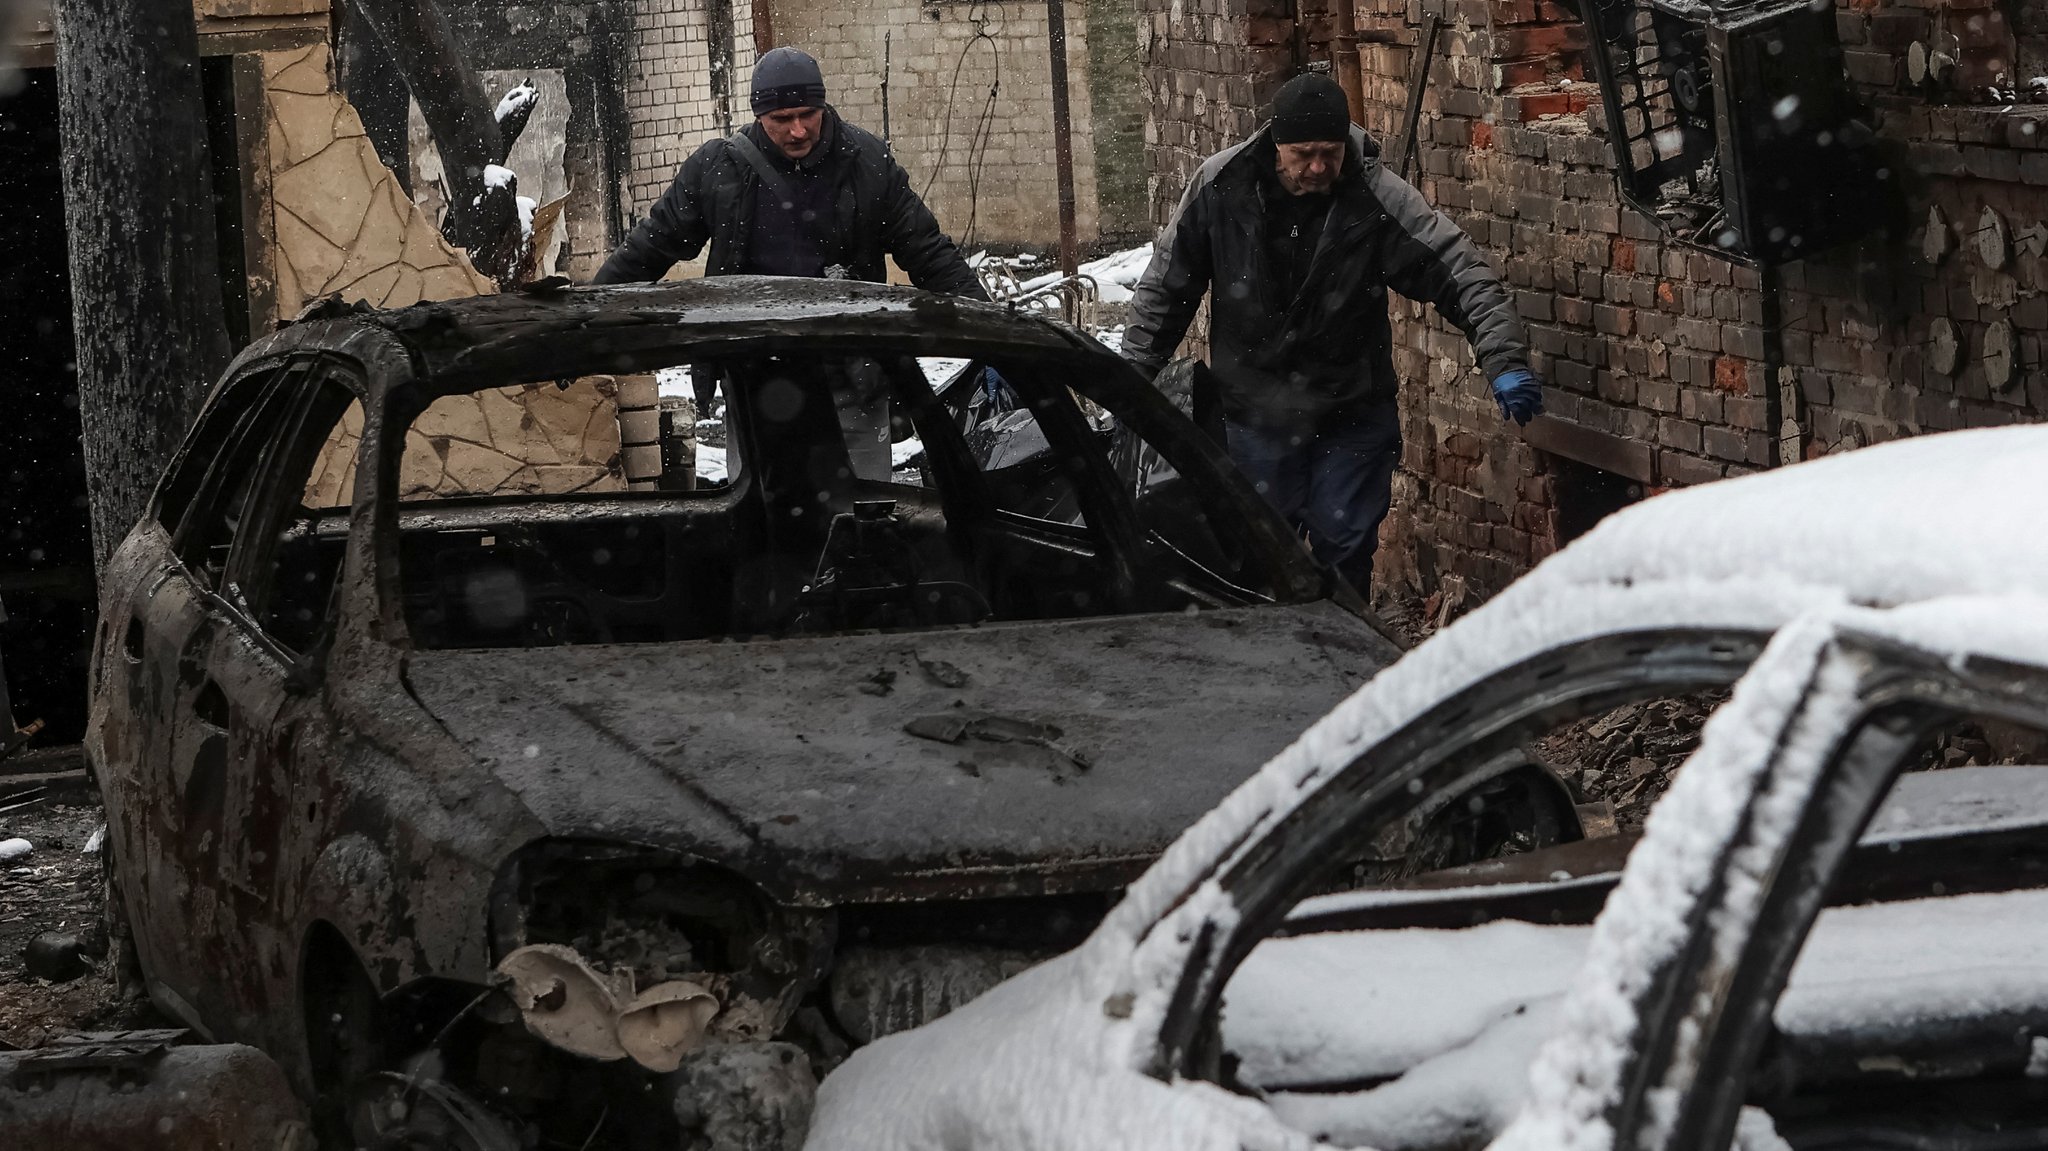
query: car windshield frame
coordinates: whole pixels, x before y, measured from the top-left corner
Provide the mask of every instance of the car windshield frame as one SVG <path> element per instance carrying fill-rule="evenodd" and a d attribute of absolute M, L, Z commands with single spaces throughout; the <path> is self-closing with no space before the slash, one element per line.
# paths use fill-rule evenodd
<path fill-rule="evenodd" d="M 1941 726 L 1967 718 L 1995 719 L 2039 730 L 2048 729 L 2048 662 L 2033 664 L 1961 652 L 1975 644 L 1936 654 L 1851 625 L 1839 627 L 1807 682 L 1818 683 L 1832 666 L 1852 669 L 1857 710 L 1837 722 L 1788 834 L 1762 871 L 1749 924 L 1706 930 L 1732 856 L 1751 843 L 1760 820 L 1756 802 L 1771 788 L 1776 772 L 1759 771 L 1745 800 L 1742 821 L 1715 869 L 1716 881 L 1698 895 L 1690 918 L 1697 924 L 1679 953 L 1647 974 L 1631 1004 L 1639 1021 L 1619 1077 L 1622 1091 L 1605 1115 L 1618 1151 L 1728 1145 L 1733 1138 L 1751 1074 L 1773 1029 L 1772 1014 L 1835 883 L 1843 874 L 1861 837 L 1917 749 Z M 1676 1085 L 1675 1101 L 1660 1122 L 1648 1122 L 1659 1098 Z M 1741 932 L 1733 962 L 1724 961 L 1723 929 Z M 1768 757 L 1773 764 L 1788 751 L 1786 732 L 1778 732 Z"/>
<path fill-rule="evenodd" d="M 401 604 L 397 536 L 405 524 L 470 509 L 517 505 L 530 509 L 703 503 L 735 496 L 749 480 L 744 464 L 734 486 L 697 492 L 608 492 L 539 497 L 482 497 L 400 502 L 393 482 L 411 422 L 438 397 L 504 387 L 545 387 L 558 376 L 645 372 L 698 360 L 734 362 L 782 355 L 868 357 L 887 363 L 928 357 L 1000 362 L 1022 377 L 1043 381 L 1046 395 L 1070 392 L 1039 413 L 1054 446 L 1078 453 L 1091 482 L 1076 484 L 1088 524 L 1105 544 L 1119 583 L 1157 582 L 1168 551 L 1183 565 L 1201 567 L 1145 529 L 1105 449 L 1088 441 L 1090 425 L 1072 398 L 1078 396 L 1100 405 L 1162 452 L 1203 499 L 1245 537 L 1241 546 L 1265 566 L 1265 587 L 1248 589 L 1227 577 L 1211 575 L 1212 586 L 1259 602 L 1304 603 L 1329 597 L 1332 585 L 1307 550 L 1215 445 L 1119 357 L 1075 333 L 1015 318 L 1019 339 L 949 333 L 907 340 L 899 333 L 851 334 L 842 323 L 829 324 L 817 339 L 806 339 L 805 322 L 795 320 L 771 337 L 752 327 L 730 333 L 710 324 L 698 331 L 666 326 L 656 339 L 632 324 L 584 335 L 589 345 L 580 357 L 557 352 L 544 364 L 527 364 L 513 374 L 492 371 L 493 356 L 457 357 L 431 375 L 432 357 L 414 357 L 414 372 L 390 382 L 376 399 L 383 419 L 366 422 L 364 460 L 377 466 L 357 469 L 358 485 L 367 487 L 374 521 L 395 546 L 377 547 L 379 614 L 388 642 L 413 647 Z M 921 435 L 945 410 L 930 383 L 919 374 L 911 389 L 922 396 L 906 406 Z M 974 465 L 942 431 L 925 441 L 929 452 L 936 443 L 957 475 Z M 633 332 L 615 348 L 598 347 L 621 331 Z M 1111 614 L 1145 609 L 1134 600 Z M 904 382 L 891 372 L 892 386 L 900 391 Z"/>
<path fill-rule="evenodd" d="M 1435 701 L 1414 718 L 1356 754 L 1310 795 L 1266 825 L 1208 873 L 1236 914 L 1205 925 L 1197 937 L 1175 945 L 1185 949 L 1174 991 L 1153 1043 L 1148 1069 L 1156 1078 L 1189 1077 L 1226 1086 L 1220 1024 L 1222 997 L 1230 978 L 1258 943 L 1277 932 L 1338 841 L 1367 840 L 1440 794 L 1473 785 L 1472 772 L 1498 761 L 1548 729 L 1639 699 L 1674 692 L 1726 686 L 1740 677 L 1764 649 L 1769 633 L 1755 628 L 1665 625 L 1567 636 L 1537 653 L 1490 669 L 1468 686 Z M 1173 932 L 1163 919 L 1140 947 L 1163 942 Z"/>

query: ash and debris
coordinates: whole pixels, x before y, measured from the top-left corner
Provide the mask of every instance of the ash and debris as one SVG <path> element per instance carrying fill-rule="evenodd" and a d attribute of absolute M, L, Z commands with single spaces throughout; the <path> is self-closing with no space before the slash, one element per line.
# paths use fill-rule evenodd
<path fill-rule="evenodd" d="M 107 959 L 102 854 L 83 850 L 103 823 L 102 809 L 95 805 L 33 806 L 0 817 L 0 838 L 27 839 L 32 851 L 0 866 L 0 1045 L 27 1049 L 66 1032 L 168 1026 L 141 996 L 123 998 L 112 960 Z M 61 981 L 40 978 L 30 973 L 25 956 L 40 938 L 45 957 L 55 956 L 61 969 L 74 954 L 84 966 L 84 975 Z"/>
<path fill-rule="evenodd" d="M 1620 830 L 1640 830 L 1651 807 L 1669 786 L 1673 775 L 1697 747 L 1706 718 L 1729 697 L 1729 690 L 1722 689 L 1655 698 L 1623 706 L 1561 728 L 1538 740 L 1534 749 L 1567 782 L 1582 803 L 1609 802 Z"/>

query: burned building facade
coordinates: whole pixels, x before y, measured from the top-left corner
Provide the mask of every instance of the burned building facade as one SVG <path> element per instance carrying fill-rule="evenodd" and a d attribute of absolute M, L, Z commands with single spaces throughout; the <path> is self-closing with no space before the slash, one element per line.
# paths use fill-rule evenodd
<path fill-rule="evenodd" d="M 1718 229 L 1676 227 L 1623 202 L 1587 25 L 1572 8 L 1542 0 L 1355 0 L 1348 30 L 1338 10 L 1249 0 L 1148 1 L 1145 47 L 1154 222 L 1162 224 L 1196 162 L 1254 128 L 1273 87 L 1302 66 L 1344 66 L 1356 51 L 1360 122 L 1397 157 L 1417 95 L 1413 181 L 1490 253 L 1528 322 L 1551 416 L 1522 431 L 1502 422 L 1459 334 L 1421 306 L 1394 301 L 1395 358 L 1403 377 L 1404 460 L 1382 549 L 1382 591 L 1488 595 L 1616 507 L 1658 492 L 1923 432 L 2035 420 L 2048 410 L 2048 380 L 2040 371 L 2048 320 L 2048 134 L 2048 62 L 2048 9 L 1998 1 L 1839 0 L 1831 9 L 1844 97 L 1871 131 L 1868 198 L 1890 206 L 1859 238 L 1798 259 L 1755 260 L 1717 244 Z M 1696 5 L 1707 13 L 1771 5 Z M 1799 168 L 1826 167 L 1824 151 Z"/>

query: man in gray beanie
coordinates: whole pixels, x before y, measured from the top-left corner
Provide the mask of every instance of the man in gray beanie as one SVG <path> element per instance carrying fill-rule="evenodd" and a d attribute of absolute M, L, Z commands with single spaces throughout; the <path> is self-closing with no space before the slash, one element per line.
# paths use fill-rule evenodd
<path fill-rule="evenodd" d="M 1463 233 L 1379 160 L 1379 147 L 1350 121 L 1343 89 L 1327 77 L 1310 74 L 1289 80 L 1276 95 L 1271 121 L 1249 140 L 1208 159 L 1194 177 L 1134 294 L 1123 352 L 1142 372 L 1156 376 L 1177 349 L 1206 293 L 1211 299 L 1210 364 L 1197 370 L 1197 416 L 1216 403 L 1228 453 L 1271 503 L 1308 537 L 1313 553 L 1364 592 L 1368 589 L 1378 529 L 1389 508 L 1400 439 L 1386 289 L 1432 304 L 1470 339 L 1504 416 L 1524 424 L 1541 410 L 1541 388 L 1528 368 L 1527 338 L 1502 283 Z"/>
<path fill-rule="evenodd" d="M 886 281 L 890 255 L 918 288 L 986 300 L 981 284 L 880 138 L 842 120 L 828 103 L 823 76 L 815 59 L 796 48 L 780 47 L 761 55 L 752 71 L 751 102 L 756 121 L 731 136 L 706 142 L 684 161 L 671 185 L 602 266 L 592 282 L 606 284 L 657 280 L 678 262 L 693 259 L 709 244 L 706 276 L 742 274 Z M 858 473 L 887 479 L 890 468 L 888 403 L 874 380 L 841 388 L 841 416 Z M 709 370 L 692 370 L 699 411 L 709 416 L 715 380 Z"/>
<path fill-rule="evenodd" d="M 750 96 L 755 122 L 729 137 L 708 141 L 683 163 L 672 184 L 598 271 L 595 284 L 658 280 L 677 262 L 693 259 L 710 244 L 706 275 L 747 274 L 886 280 L 885 256 L 893 256 L 917 287 L 985 299 L 981 285 L 880 139 L 841 119 L 826 101 L 826 87 L 816 60 L 795 48 L 779 47 L 763 55 L 755 65 Z"/>

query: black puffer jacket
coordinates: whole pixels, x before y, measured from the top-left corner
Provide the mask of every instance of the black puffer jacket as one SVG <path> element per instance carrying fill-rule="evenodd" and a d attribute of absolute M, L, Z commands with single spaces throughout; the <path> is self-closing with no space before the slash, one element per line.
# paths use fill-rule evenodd
<path fill-rule="evenodd" d="M 825 253 L 825 263 L 846 265 L 854 279 L 886 281 L 885 255 L 892 255 L 917 286 L 948 294 L 987 298 L 979 282 L 880 139 L 844 121 L 828 107 L 820 145 L 827 152 L 817 163 L 817 174 L 837 186 L 835 219 L 824 233 L 837 242 L 838 251 Z M 707 276 L 747 272 L 747 252 L 760 176 L 725 139 L 707 141 L 683 163 L 670 187 L 601 268 L 592 282 L 602 284 L 656 280 L 679 261 L 693 259 L 710 243 Z M 779 154 L 757 123 L 743 129 L 766 156 Z"/>
<path fill-rule="evenodd" d="M 1269 265 L 1262 223 L 1263 195 L 1262 174 L 1273 167 L 1276 149 L 1264 132 L 1209 159 L 1196 174 L 1136 290 L 1123 353 L 1143 370 L 1154 373 L 1170 359 L 1191 324 L 1205 292 L 1211 292 L 1210 363 L 1226 413 L 1232 420 L 1272 428 L 1300 428 L 1393 396 L 1396 387 L 1386 289 L 1432 304 L 1464 331 L 1489 379 L 1527 363 L 1527 339 L 1507 291 L 1464 233 L 1379 161 L 1378 147 L 1353 126 L 1345 168 L 1301 291 L 1286 300 Z"/>

